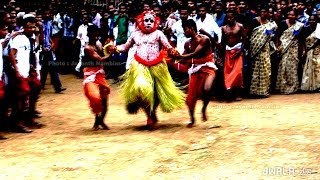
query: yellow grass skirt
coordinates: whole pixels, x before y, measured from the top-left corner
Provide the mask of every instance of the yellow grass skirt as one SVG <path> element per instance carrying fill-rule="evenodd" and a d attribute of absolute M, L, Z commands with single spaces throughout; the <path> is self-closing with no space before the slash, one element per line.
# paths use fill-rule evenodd
<path fill-rule="evenodd" d="M 172 112 L 176 108 L 183 106 L 185 99 L 185 94 L 181 90 L 177 88 L 168 71 L 167 64 L 163 62 L 154 66 L 149 67 L 139 63 L 135 59 L 131 63 L 130 69 L 124 74 L 124 80 L 121 86 L 123 96 L 124 96 L 128 112 L 132 114 L 136 113 L 141 108 L 149 105 L 152 111 L 153 107 L 154 109 L 155 101 L 158 100 L 160 107 L 163 112 Z"/>

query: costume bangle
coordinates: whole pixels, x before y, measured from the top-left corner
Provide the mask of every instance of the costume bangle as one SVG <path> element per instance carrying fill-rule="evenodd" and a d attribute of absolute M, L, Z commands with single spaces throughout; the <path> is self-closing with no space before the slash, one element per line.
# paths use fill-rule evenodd
<path fill-rule="evenodd" d="M 116 52 L 120 53 L 120 50 L 119 46 L 116 46 Z"/>

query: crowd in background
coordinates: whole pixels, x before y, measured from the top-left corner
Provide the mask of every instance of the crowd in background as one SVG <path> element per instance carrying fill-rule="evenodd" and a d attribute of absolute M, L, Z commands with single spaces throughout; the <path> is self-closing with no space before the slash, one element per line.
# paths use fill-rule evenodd
<path fill-rule="evenodd" d="M 205 0 L 201 1 L 191 0 L 128 0 L 117 4 L 113 1 L 108 1 L 108 6 L 99 6 L 81 3 L 81 1 L 30 1 L 29 3 L 11 0 L 7 2 L 0 1 L 0 37 L 3 46 L 0 70 L 1 79 L 1 127 L 4 121 L 14 121 L 14 130 L 18 132 L 32 132 L 26 126 L 35 127 L 41 127 L 41 123 L 23 123 L 26 117 L 33 119 L 40 116 L 35 107 L 36 101 L 41 89 L 45 89 L 47 75 L 51 75 L 51 82 L 56 93 L 60 93 L 65 90 L 58 75 L 72 73 L 82 78 L 82 59 L 84 46 L 88 43 L 87 28 L 89 24 L 95 24 L 100 29 L 100 42 L 104 44 L 112 39 L 117 45 L 125 43 L 132 32 L 136 30 L 135 19 L 140 13 L 146 10 L 153 10 L 161 19 L 159 30 L 163 31 L 172 45 L 176 47 L 179 52 L 183 54 L 185 39 L 181 24 L 183 17 L 194 20 L 197 24 L 200 33 L 208 36 L 212 41 L 216 64 L 218 67 L 213 92 L 214 97 L 225 100 L 232 101 L 244 97 L 253 97 L 264 98 L 273 93 L 290 94 L 302 91 L 320 91 L 320 49 L 319 45 L 320 33 L 320 3 L 316 0 L 293 0 L 289 2 L 284 0 L 267 0 L 259 1 L 237 0 Z M 36 75 L 40 83 L 33 103 L 26 105 L 21 109 L 21 102 L 12 97 L 18 97 L 13 90 L 15 86 L 10 86 L 10 61 L 8 57 L 10 53 L 10 44 L 26 25 L 24 21 L 30 13 L 36 18 L 34 33 L 35 45 L 34 50 L 38 60 L 35 64 Z M 226 88 L 225 79 L 226 70 L 224 63 L 226 55 L 226 46 L 236 45 L 230 44 L 229 33 L 233 32 L 233 25 L 232 21 L 240 23 L 243 28 L 244 36 L 238 40 L 244 45 L 241 49 L 241 81 L 238 86 Z M 107 72 L 106 78 L 113 79 L 115 84 L 121 81 L 121 76 L 129 66 L 130 52 L 128 53 L 113 53 L 105 68 Z M 182 89 L 188 85 L 188 75 L 182 74 L 169 67 L 173 78 Z M 28 94 L 26 101 L 32 99 L 32 93 Z M 25 116 L 26 110 L 29 114 Z M 272 24 L 276 26 L 269 27 Z"/>

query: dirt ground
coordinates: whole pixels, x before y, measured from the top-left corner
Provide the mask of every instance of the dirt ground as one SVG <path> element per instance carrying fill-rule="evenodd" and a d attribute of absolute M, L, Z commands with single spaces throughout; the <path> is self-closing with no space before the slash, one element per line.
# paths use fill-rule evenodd
<path fill-rule="evenodd" d="M 55 94 L 51 86 L 47 85 L 38 104 L 38 108 L 43 117 L 37 121 L 46 124 L 44 128 L 35 130 L 30 134 L 4 133 L 9 139 L 0 142 L 0 179 L 130 179 L 320 179 L 320 117 L 320 93 L 314 94 L 274 95 L 267 99 L 252 99 L 231 103 L 211 102 L 208 107 L 209 121 L 202 123 L 200 111 L 202 103 L 198 102 L 196 115 L 197 121 L 196 127 L 189 129 L 185 127 L 189 119 L 186 106 L 169 114 L 159 112 L 159 129 L 153 132 L 142 130 L 146 118 L 142 112 L 136 115 L 130 115 L 126 113 L 123 100 L 116 85 L 112 85 L 112 90 L 109 103 L 109 110 L 106 120 L 111 130 L 107 131 L 93 131 L 91 128 L 93 124 L 93 115 L 88 107 L 88 102 L 82 92 L 82 80 L 70 75 L 63 75 L 62 79 L 64 86 L 68 88 L 63 94 Z"/>

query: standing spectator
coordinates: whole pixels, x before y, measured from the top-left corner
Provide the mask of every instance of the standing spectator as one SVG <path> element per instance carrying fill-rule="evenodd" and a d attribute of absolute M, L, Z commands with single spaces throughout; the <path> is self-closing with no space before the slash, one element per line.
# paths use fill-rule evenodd
<path fill-rule="evenodd" d="M 288 13 L 288 20 L 282 21 L 279 25 L 279 30 L 277 31 L 279 40 L 278 41 L 279 44 L 277 45 L 280 52 L 280 60 L 277 77 L 276 88 L 280 93 L 285 94 L 290 94 L 298 91 L 299 87 L 299 78 L 298 74 L 299 64 L 299 49 L 304 49 L 303 28 L 304 24 L 297 21 L 297 17 L 298 13 L 294 10 L 290 10 Z"/>
<path fill-rule="evenodd" d="M 128 38 L 128 31 L 129 17 L 127 13 L 127 7 L 125 3 L 121 3 L 119 6 L 119 14 L 115 16 L 115 25 L 118 26 L 118 32 L 116 40 L 116 44 L 119 45 L 125 44 Z M 128 54 L 127 52 L 122 52 L 120 53 L 116 53 L 114 57 L 119 64 L 120 61 L 120 65 L 116 66 L 115 67 L 115 74 L 114 83 L 118 83 L 121 79 L 118 77 L 121 75 L 125 72 L 125 68 L 126 64 L 125 64 L 127 60 Z"/>
<path fill-rule="evenodd" d="M 166 20 L 165 18 L 167 17 L 164 17 L 162 12 L 160 11 L 162 10 L 160 5 L 155 5 L 154 7 L 153 5 L 153 10 L 156 15 L 156 16 L 160 18 L 160 23 L 158 29 L 159 30 L 161 30 L 162 31 L 165 25 Z M 129 35 L 128 37 L 130 37 Z"/>
<path fill-rule="evenodd" d="M 318 90 L 320 89 L 320 28 L 319 19 L 317 19 L 315 15 L 311 15 L 309 19 L 310 26 L 309 27 L 311 34 L 307 37 L 306 42 L 306 49 L 307 57 L 306 62 L 304 66 L 303 75 L 301 85 L 301 90 L 309 91 L 313 91 Z"/>
<path fill-rule="evenodd" d="M 115 9 L 113 4 L 110 4 L 108 7 L 108 12 L 109 16 L 107 17 L 108 21 L 108 34 L 110 37 L 114 36 L 113 32 L 115 25 L 114 19 L 114 15 Z"/>
<path fill-rule="evenodd" d="M 307 0 L 305 1 L 306 7 L 305 13 L 309 15 L 309 16 L 317 14 L 316 13 L 317 9 L 315 7 L 314 1 L 312 0 Z"/>
<path fill-rule="evenodd" d="M 215 21 L 219 27 L 223 26 L 225 22 L 226 16 L 226 14 L 224 12 L 224 8 L 222 3 L 221 2 L 217 2 L 219 3 L 216 3 L 215 8 L 215 12 L 214 17 Z"/>
<path fill-rule="evenodd" d="M 245 30 L 245 32 L 247 32 L 250 24 L 251 20 L 256 17 L 256 12 L 251 11 L 252 9 L 248 9 L 248 6 L 245 1 L 240 1 L 238 7 L 238 13 L 236 18 L 237 22 L 241 23 L 243 26 Z M 255 8 L 253 9 L 255 10 L 257 9 Z"/>
<path fill-rule="evenodd" d="M 73 30 L 74 22 L 74 18 L 70 15 L 72 14 L 70 8 L 69 11 L 66 11 L 62 18 L 62 25 L 63 29 L 61 44 L 63 51 L 62 57 L 63 59 L 62 61 L 65 66 L 61 68 L 62 72 L 66 73 L 70 71 L 69 65 L 74 61 L 73 56 L 73 51 L 71 50 L 73 47 L 73 42 L 75 37 L 74 28 Z"/>
<path fill-rule="evenodd" d="M 212 15 L 208 14 L 207 11 L 207 6 L 206 4 L 202 4 L 198 6 L 198 10 L 199 14 L 198 18 L 196 19 L 196 23 L 198 30 L 199 33 L 202 34 L 207 35 L 210 39 L 213 44 L 215 44 L 214 42 L 220 43 L 221 41 L 221 35 L 222 37 L 221 29 L 214 20 Z M 217 40 L 213 39 L 216 38 Z M 217 39 L 216 37 L 217 35 Z"/>
<path fill-rule="evenodd" d="M 315 7 L 318 11 L 320 8 L 320 2 L 316 2 L 317 4 L 316 3 Z"/>
<path fill-rule="evenodd" d="M 5 98 L 5 91 L 4 72 L 4 67 L 3 53 L 3 46 L 5 39 L 4 39 L 7 34 L 8 34 L 8 29 L 3 20 L 4 19 L 0 19 L 0 126 L 3 125 L 4 121 L 4 120 L 6 117 Z M 0 140 L 6 139 L 6 138 L 0 135 Z M 1 126 L 0 128 L 2 128 Z"/>
<path fill-rule="evenodd" d="M 280 2 L 280 17 L 279 21 L 280 19 L 279 23 L 280 22 L 286 19 L 288 11 L 288 6 L 287 1 L 283 0 Z"/>
<path fill-rule="evenodd" d="M 308 27 L 309 25 L 309 21 L 308 23 L 309 17 L 309 15 L 304 11 L 306 10 L 304 2 L 301 0 L 299 1 L 298 2 L 297 10 L 298 14 L 297 21 L 304 24 L 305 27 Z"/>
<path fill-rule="evenodd" d="M 128 36 L 129 38 L 132 34 L 133 33 L 138 29 L 136 24 L 136 20 L 137 14 L 136 14 L 134 12 L 130 13 L 130 15 L 128 29 Z M 128 54 L 128 55 L 126 63 L 126 69 L 127 71 L 130 67 L 130 65 L 133 59 L 134 59 L 134 54 L 136 53 L 136 49 L 137 47 L 138 46 L 134 45 L 129 49 Z"/>
<path fill-rule="evenodd" d="M 95 7 L 93 6 L 90 12 L 91 12 L 89 20 L 90 19 L 92 23 L 92 24 L 96 25 L 99 29 L 101 27 L 100 23 L 101 23 L 100 21 L 102 17 L 100 13 L 98 12 L 97 11 L 98 7 Z"/>
<path fill-rule="evenodd" d="M 243 88 L 243 75 L 242 71 L 243 65 L 243 51 L 245 44 L 246 36 L 244 32 L 244 29 L 242 25 L 236 21 L 236 11 L 227 11 L 227 24 L 224 26 L 222 26 L 223 39 L 223 43 L 226 45 L 225 50 L 226 50 L 225 54 L 224 71 L 224 80 L 226 89 L 230 99 L 228 100 L 237 100 Z"/>
<path fill-rule="evenodd" d="M 238 8 L 237 10 L 237 5 L 235 0 L 228 0 L 227 2 L 226 9 L 227 7 L 227 11 L 233 11 L 237 12 Z"/>
<path fill-rule="evenodd" d="M 250 94 L 257 97 L 267 97 L 269 96 L 271 72 L 270 47 L 270 42 L 275 32 L 277 25 L 273 22 L 269 22 L 268 8 L 263 6 L 260 10 L 260 14 L 258 17 L 254 18 L 251 27 L 249 40 L 250 44 L 250 55 L 252 63 L 252 76 L 250 90 Z"/>
<path fill-rule="evenodd" d="M 176 23 L 175 22 L 171 28 L 172 30 L 172 32 L 176 38 L 176 42 L 177 42 L 176 46 L 179 53 L 182 54 L 184 51 L 184 47 L 186 40 L 187 42 L 187 37 L 185 36 L 184 31 L 182 25 L 185 20 L 190 19 L 189 15 L 188 8 L 187 6 L 180 6 L 179 11 L 180 17 L 180 21 L 179 19 Z"/>
<path fill-rule="evenodd" d="M 89 23 L 88 15 L 87 14 L 83 14 L 82 21 L 83 19 L 83 24 L 79 26 L 77 33 L 77 39 L 79 39 L 81 43 L 80 51 L 79 56 L 79 61 L 75 69 L 77 72 L 81 72 L 82 58 L 84 55 L 84 48 L 87 44 L 88 42 L 87 31 L 88 25 L 92 25 L 93 24 Z"/>
<path fill-rule="evenodd" d="M 61 10 L 59 13 L 55 14 L 53 14 L 52 29 L 52 48 L 56 55 L 57 60 L 60 61 L 61 61 L 61 50 L 62 52 L 61 44 L 62 28 L 63 30 L 62 23 L 63 25 L 62 15 L 63 17 Z"/>
<path fill-rule="evenodd" d="M 57 71 L 56 58 L 52 44 L 53 42 L 51 39 L 52 32 L 53 28 L 53 23 L 51 19 L 51 14 L 50 10 L 45 10 L 43 16 L 43 24 L 42 22 L 43 28 L 43 49 L 41 53 L 42 60 L 41 65 L 42 63 L 41 74 L 41 84 L 43 89 L 44 89 L 48 73 L 50 74 L 52 84 L 56 93 L 59 93 L 66 90 L 66 88 L 62 87 L 58 72 Z"/>
<path fill-rule="evenodd" d="M 151 10 L 150 5 L 149 3 L 145 1 L 143 4 L 143 11 L 147 11 Z"/>
<path fill-rule="evenodd" d="M 185 52 L 185 43 L 186 43 L 188 39 L 185 35 L 185 33 L 183 29 L 183 23 L 187 21 L 188 19 L 192 19 L 189 15 L 189 10 L 188 6 L 184 5 L 181 5 L 179 8 L 180 20 L 179 19 L 176 23 L 175 22 L 171 28 L 173 34 L 176 39 L 176 47 L 177 51 L 181 54 Z M 188 80 L 189 78 L 187 73 L 185 73 L 177 72 L 170 68 L 170 66 L 169 65 L 169 69 L 172 75 L 175 79 L 174 80 L 179 82 L 180 83 L 176 85 L 181 85 L 182 90 L 185 87 L 182 87 L 188 84 Z"/>
<path fill-rule="evenodd" d="M 34 77 L 32 72 L 36 66 L 35 62 L 34 47 L 34 41 L 32 38 L 34 32 L 36 28 L 36 20 L 34 16 L 29 14 L 24 15 L 23 34 L 16 36 L 10 43 L 10 55 L 11 63 L 13 67 L 15 72 L 14 77 L 10 77 L 14 80 L 15 90 L 14 88 L 15 94 L 14 104 L 12 114 L 12 116 L 16 126 L 15 131 L 23 133 L 31 133 L 32 131 L 25 126 L 26 122 L 26 116 L 25 112 L 29 111 L 29 103 L 31 91 L 35 89 L 30 89 L 29 83 L 36 82 L 36 77 Z M 35 121 L 34 125 L 38 125 Z"/>
<path fill-rule="evenodd" d="M 188 0 L 187 3 L 188 7 L 191 9 L 195 9 L 196 7 L 194 0 Z"/>

